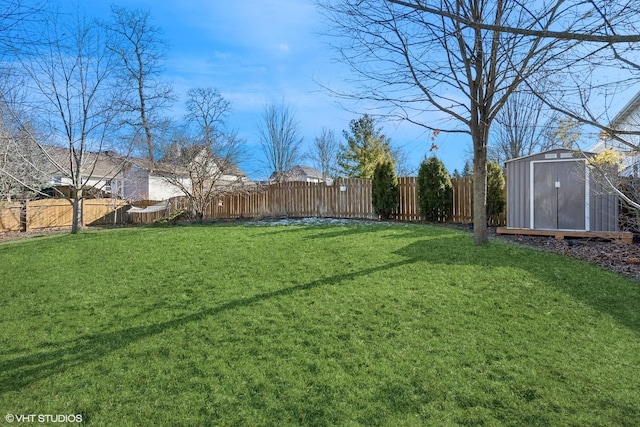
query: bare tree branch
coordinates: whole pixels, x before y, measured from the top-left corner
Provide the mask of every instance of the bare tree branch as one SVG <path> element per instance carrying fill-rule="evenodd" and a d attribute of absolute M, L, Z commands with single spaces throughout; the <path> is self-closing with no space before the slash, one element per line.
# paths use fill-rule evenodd
<path fill-rule="evenodd" d="M 613 34 L 609 35 L 603 34 L 596 34 L 592 32 L 582 33 L 569 29 L 565 31 L 552 31 L 548 29 L 537 30 L 530 28 L 523 28 L 480 22 L 465 18 L 458 14 L 449 12 L 442 9 L 428 6 L 422 1 L 409 2 L 401 0 L 385 0 L 391 3 L 412 9 L 432 14 L 455 21 L 462 25 L 477 29 L 490 31 L 500 33 L 505 33 L 542 38 L 547 38 L 557 40 L 565 40 L 591 42 L 611 44 L 614 43 L 631 43 L 640 42 L 640 34 L 620 35 Z M 604 32 L 605 28 L 612 29 L 612 24 L 603 19 L 602 23 L 597 29 Z M 594 1 L 589 2 L 602 17 L 606 19 Z"/>

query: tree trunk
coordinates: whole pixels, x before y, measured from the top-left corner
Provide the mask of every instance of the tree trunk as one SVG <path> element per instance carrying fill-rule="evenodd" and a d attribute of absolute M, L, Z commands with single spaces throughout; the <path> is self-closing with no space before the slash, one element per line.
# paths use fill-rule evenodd
<path fill-rule="evenodd" d="M 488 243 L 487 230 L 487 203 L 486 199 L 487 179 L 487 169 L 486 165 L 487 161 L 486 141 L 479 135 L 473 135 L 474 155 L 473 178 L 473 210 L 474 240 L 477 245 L 483 245 Z"/>
<path fill-rule="evenodd" d="M 78 189 L 75 196 L 72 200 L 72 223 L 71 234 L 77 234 L 80 229 L 82 225 L 82 190 Z"/>

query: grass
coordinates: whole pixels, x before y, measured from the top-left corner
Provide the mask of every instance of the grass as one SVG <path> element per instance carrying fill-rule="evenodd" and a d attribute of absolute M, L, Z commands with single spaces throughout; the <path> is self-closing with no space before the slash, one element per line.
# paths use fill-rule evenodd
<path fill-rule="evenodd" d="M 0 414 L 82 414 L 84 425 L 344 425 L 635 426 L 640 422 L 640 288 L 638 284 L 580 261 L 499 242 L 478 249 L 467 234 L 446 228 L 416 225 L 352 225 L 336 226 L 200 226 L 110 230 L 0 244 Z"/>

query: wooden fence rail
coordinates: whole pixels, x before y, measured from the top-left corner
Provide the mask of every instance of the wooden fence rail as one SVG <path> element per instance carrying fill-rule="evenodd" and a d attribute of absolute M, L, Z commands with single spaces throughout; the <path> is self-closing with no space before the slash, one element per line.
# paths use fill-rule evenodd
<path fill-rule="evenodd" d="M 321 217 L 377 219 L 372 206 L 371 179 L 336 179 L 331 184 L 323 183 L 289 182 L 269 185 L 248 193 L 227 196 L 210 204 L 204 213 L 206 219 L 262 218 L 269 217 Z M 0 202 L 0 232 L 56 227 L 70 227 L 72 218 L 71 204 L 65 199 L 48 199 L 19 203 Z M 188 209 L 186 198 L 174 198 L 165 211 L 149 213 L 127 213 L 129 203 L 109 199 L 88 199 L 83 201 L 83 225 L 112 224 L 128 222 L 139 223 L 148 223 L 167 216 L 176 209 Z M 400 203 L 393 218 L 403 221 L 419 221 L 423 219 L 419 213 L 416 177 L 399 178 Z M 447 221 L 457 223 L 472 223 L 471 194 L 471 180 L 467 178 L 453 179 L 453 196 L 452 215 Z M 135 206 L 144 207 L 154 204 L 154 201 L 133 202 Z M 492 225 L 505 225 L 503 215 Z"/>

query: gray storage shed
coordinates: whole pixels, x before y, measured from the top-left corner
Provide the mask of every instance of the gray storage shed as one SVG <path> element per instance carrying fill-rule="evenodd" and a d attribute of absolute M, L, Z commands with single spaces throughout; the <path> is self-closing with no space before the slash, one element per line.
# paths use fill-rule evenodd
<path fill-rule="evenodd" d="M 591 173 L 585 158 L 595 153 L 579 153 L 565 149 L 557 149 L 506 161 L 507 201 L 507 229 L 552 230 L 559 230 L 593 232 L 617 232 L 619 228 L 618 219 L 618 197 L 612 191 L 605 189 Z"/>

